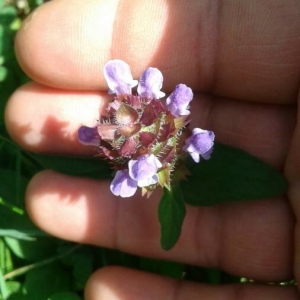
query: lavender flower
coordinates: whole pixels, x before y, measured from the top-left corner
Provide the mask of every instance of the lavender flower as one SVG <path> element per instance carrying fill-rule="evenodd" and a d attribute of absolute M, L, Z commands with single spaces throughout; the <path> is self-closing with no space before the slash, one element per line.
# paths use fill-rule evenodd
<path fill-rule="evenodd" d="M 211 153 L 213 149 L 215 134 L 211 131 L 203 130 L 199 128 L 194 128 L 192 132 L 192 136 L 185 141 L 185 146 L 182 148 L 190 154 L 194 161 L 198 163 L 200 160 L 200 156 L 207 160 L 208 159 L 210 158 Z"/>
<path fill-rule="evenodd" d="M 112 182 L 110 186 L 111 191 L 114 195 L 124 197 L 130 197 L 134 195 L 137 189 L 137 186 L 142 187 L 152 185 L 158 183 L 158 178 L 157 171 L 162 165 L 158 159 L 152 154 L 150 155 L 144 155 L 140 156 L 137 160 L 130 160 L 128 164 L 130 170 L 121 170 L 117 171 L 115 177 Z"/>
<path fill-rule="evenodd" d="M 167 108 L 175 117 L 178 117 L 184 115 L 189 115 L 190 111 L 188 110 L 189 104 L 192 100 L 193 96 L 193 93 L 191 89 L 184 84 L 178 84 L 175 89 L 171 94 L 166 100 Z"/>
<path fill-rule="evenodd" d="M 149 67 L 151 68 L 146 69 L 142 76 L 141 76 L 137 90 L 138 94 L 142 97 L 157 99 L 161 98 L 165 96 L 165 93 L 161 92 L 160 89 L 162 88 L 163 78 L 162 73 L 157 68 L 153 68 Z"/>
<path fill-rule="evenodd" d="M 128 170 L 119 170 L 118 172 L 117 170 L 115 177 L 111 183 L 110 187 L 111 191 L 114 195 L 124 197 L 122 198 L 130 197 L 134 195 L 137 189 L 137 181 L 133 180 L 129 175 Z"/>
<path fill-rule="evenodd" d="M 97 127 L 93 127 L 93 128 L 85 126 L 81 126 L 78 131 L 78 138 L 81 143 L 85 145 L 90 145 L 99 146 L 100 144 L 100 137 L 97 131 Z"/>
<path fill-rule="evenodd" d="M 109 87 L 109 92 L 113 94 L 114 92 L 118 95 L 125 94 L 131 94 L 131 91 L 132 87 L 136 86 L 138 82 L 136 81 L 138 80 L 133 80 L 129 65 L 123 61 L 121 60 L 111 60 L 107 62 L 107 63 L 104 67 L 104 76 L 106 80 Z"/>
<path fill-rule="evenodd" d="M 136 86 L 138 82 L 132 78 L 129 65 L 121 60 L 110 60 L 104 67 L 104 75 L 109 88 L 109 93 L 115 94 L 107 106 L 106 113 L 100 116 L 98 124 L 93 127 L 81 126 L 78 131 L 78 139 L 82 144 L 97 147 L 99 156 L 103 157 L 110 162 L 116 173 L 110 185 L 111 193 L 124 198 L 133 196 L 139 186 L 142 190 L 142 195 L 148 195 L 158 186 L 171 190 L 171 174 L 176 173 L 172 180 L 172 184 L 176 184 L 179 180 L 184 179 L 188 172 L 185 168 L 184 160 L 187 151 L 197 163 L 202 156 L 205 160 L 209 158 L 213 148 L 214 136 L 213 132 L 195 128 L 190 137 L 188 128 L 190 111 L 188 109 L 193 96 L 192 90 L 184 84 L 178 84 L 175 89 L 166 100 L 166 105 L 160 100 L 165 94 L 161 91 L 163 80 L 162 72 L 155 68 L 147 68 L 141 77 L 137 89 L 137 94 L 132 94 L 132 88 Z"/>
<path fill-rule="evenodd" d="M 152 185 L 157 183 L 158 179 L 157 170 L 162 167 L 162 165 L 160 161 L 152 154 L 150 155 L 142 155 L 136 160 L 130 160 L 128 164 L 129 168 L 129 174 L 131 178 L 137 181 L 137 186 L 142 187 Z"/>

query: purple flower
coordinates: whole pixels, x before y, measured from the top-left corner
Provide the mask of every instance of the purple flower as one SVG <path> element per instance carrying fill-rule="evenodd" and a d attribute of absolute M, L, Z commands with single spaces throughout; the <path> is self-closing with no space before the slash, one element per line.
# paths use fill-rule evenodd
<path fill-rule="evenodd" d="M 192 132 L 192 136 L 185 141 L 185 146 L 184 144 L 183 150 L 189 152 L 194 161 L 198 163 L 200 160 L 200 156 L 205 159 L 209 159 L 213 149 L 215 134 L 211 131 L 203 130 L 199 128 L 194 128 Z"/>
<path fill-rule="evenodd" d="M 166 95 L 161 91 L 163 83 L 163 75 L 159 69 L 151 67 L 147 68 L 141 76 L 139 82 L 133 79 L 129 64 L 119 59 L 107 61 L 104 67 L 104 77 L 107 82 L 110 94 L 114 94 L 108 103 L 105 112 L 99 116 L 98 124 L 94 127 L 81 126 L 78 131 L 78 139 L 80 143 L 97 147 L 98 157 L 102 157 L 109 161 L 116 173 L 110 185 L 111 192 L 116 196 L 127 197 L 134 195 L 138 187 L 142 188 L 142 195 L 149 196 L 156 187 L 160 186 L 172 190 L 171 182 L 176 185 L 180 180 L 185 178 L 188 171 L 183 164 L 177 162 L 186 156 L 185 151 L 189 153 L 195 162 L 200 162 L 200 156 L 204 159 L 208 159 L 213 149 L 214 139 L 214 132 L 195 128 L 191 136 L 185 140 L 186 136 L 185 132 L 190 121 L 189 105 L 193 97 L 192 89 L 184 84 L 178 84 L 173 91 L 165 101 L 158 100 Z M 136 91 L 132 93 L 132 88 L 137 86 Z M 173 181 L 172 180 L 173 173 L 176 174 Z"/>
<path fill-rule="evenodd" d="M 108 86 L 110 90 L 109 92 L 112 94 L 114 93 L 118 95 L 125 94 L 131 94 L 131 91 L 132 87 L 136 86 L 138 82 L 137 80 L 133 80 L 130 68 L 128 64 L 121 60 L 112 60 L 108 61 L 104 67 L 104 76 L 107 82 Z"/>
<path fill-rule="evenodd" d="M 117 171 L 115 177 L 111 183 L 110 187 L 111 191 L 114 195 L 123 197 L 124 198 L 133 196 L 137 190 L 137 186 L 142 187 L 147 186 L 158 183 L 158 178 L 157 171 L 162 165 L 158 159 L 152 154 L 150 155 L 144 155 L 140 156 L 137 160 L 130 160 L 128 164 L 130 170 L 121 170 Z"/>
<path fill-rule="evenodd" d="M 97 127 L 93 127 L 81 126 L 78 131 L 78 139 L 81 144 L 88 145 L 99 146 L 100 144 L 100 140 L 101 140 L 97 130 Z"/>
<path fill-rule="evenodd" d="M 129 175 L 128 170 L 120 170 L 118 171 L 117 171 L 115 176 L 112 182 L 111 181 L 110 189 L 113 194 L 117 196 L 120 196 L 124 198 L 133 196 L 135 193 L 137 189 L 137 181 L 133 180 Z"/>
<path fill-rule="evenodd" d="M 166 100 L 167 109 L 176 117 L 178 117 L 184 115 L 189 115 L 190 111 L 188 110 L 189 106 L 189 104 L 192 100 L 193 96 L 193 93 L 191 89 L 184 84 L 178 84 L 175 88 L 175 89 L 171 94 Z"/>
<path fill-rule="evenodd" d="M 140 187 L 148 186 L 154 184 L 158 183 L 158 179 L 157 170 L 162 167 L 162 165 L 160 161 L 152 154 L 150 155 L 142 155 L 136 160 L 130 160 L 128 164 L 129 170 L 129 176 L 133 179 L 137 181 L 137 185 Z"/>
<path fill-rule="evenodd" d="M 153 68 L 151 67 L 147 69 L 146 69 L 142 75 L 140 79 L 139 84 L 137 90 L 138 94 L 142 97 L 146 97 L 150 98 L 157 99 L 161 98 L 165 96 L 165 93 L 161 92 L 160 89 L 162 88 L 163 78 L 162 73 L 157 68 Z"/>

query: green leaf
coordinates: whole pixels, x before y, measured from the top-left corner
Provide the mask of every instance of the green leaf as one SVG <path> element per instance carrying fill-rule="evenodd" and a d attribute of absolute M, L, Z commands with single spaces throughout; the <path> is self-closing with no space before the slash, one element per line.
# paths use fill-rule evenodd
<path fill-rule="evenodd" d="M 40 164 L 41 168 L 46 169 L 50 169 L 66 174 L 76 176 L 83 176 L 92 178 L 96 178 L 107 179 L 112 177 L 112 171 L 109 166 L 109 164 L 101 159 L 90 158 L 78 157 L 56 156 L 45 155 L 37 154 L 33 154 L 35 155 L 30 155 L 34 160 Z"/>
<path fill-rule="evenodd" d="M 31 261 L 39 260 L 44 259 L 50 256 L 54 252 L 57 245 L 57 240 L 52 237 L 36 237 L 34 241 L 22 240 L 13 238 L 6 236 L 5 241 L 11 250 L 17 257 Z"/>
<path fill-rule="evenodd" d="M 0 188 L 0 192 L 1 204 L 5 205 L 5 202 L 7 205 L 12 204 L 18 202 L 18 194 L 24 194 L 27 185 L 29 180 L 23 177 L 18 178 L 18 174 L 14 171 L 6 169 L 0 169 L 0 181 L 1 183 Z M 9 208 L 13 211 L 16 207 L 12 206 Z M 19 191 L 17 191 L 17 182 Z"/>
<path fill-rule="evenodd" d="M 9 294 L 9 290 L 6 283 L 4 278 L 3 275 L 1 268 L 0 270 L 0 294 L 2 299 L 4 299 L 4 300 L 8 298 Z"/>
<path fill-rule="evenodd" d="M 94 259 L 92 249 L 88 246 L 82 246 L 76 251 L 62 258 L 61 261 L 68 266 L 72 266 L 73 283 L 74 281 L 73 285 L 76 290 L 82 290 L 85 286 L 88 279 L 93 271 L 93 267 Z M 75 244 L 67 244 L 69 243 L 62 245 L 57 249 L 58 253 L 62 254 L 73 249 Z"/>
<path fill-rule="evenodd" d="M 8 289 L 9 295 L 9 296 L 13 294 L 15 294 L 19 292 L 20 292 L 21 287 L 21 283 L 17 281 L 7 281 L 6 284 Z M 9 298 L 10 300 L 10 297 Z"/>
<path fill-rule="evenodd" d="M 19 293 L 14 293 L 7 299 L 10 300 L 30 300 L 32 299 L 28 298 L 29 297 L 25 295 L 21 292 L 17 292 Z"/>
<path fill-rule="evenodd" d="M 2 237 L 0 240 L 0 268 L 1 270 L 4 274 L 13 270 L 13 263 L 12 254 L 10 250 L 4 241 L 4 240 Z"/>
<path fill-rule="evenodd" d="M 5 207 L 11 211 L 12 212 L 16 213 L 20 215 L 24 215 L 25 211 L 22 209 L 18 207 L 6 202 L 0 197 L 0 205 L 4 206 Z"/>
<path fill-rule="evenodd" d="M 63 268 L 61 266 L 59 263 L 52 263 L 51 265 L 45 266 L 41 268 L 34 269 L 26 273 L 25 280 L 23 288 L 25 293 L 28 295 L 31 300 L 37 300 L 48 299 L 52 295 L 56 293 L 70 290 L 71 286 L 71 280 L 69 272 Z"/>
<path fill-rule="evenodd" d="M 164 193 L 160 201 L 158 209 L 159 220 L 161 228 L 161 244 L 162 248 L 166 250 L 170 250 L 176 243 L 181 233 L 181 229 L 185 215 L 186 211 L 184 202 L 180 188 L 178 187 L 172 187 L 172 190 L 170 191 L 165 188 Z"/>
<path fill-rule="evenodd" d="M 0 82 L 4 81 L 6 78 L 8 71 L 6 67 L 0 65 Z"/>
<path fill-rule="evenodd" d="M 38 229 L 26 230 L 7 229 L 0 229 L 0 237 L 10 237 L 16 239 L 28 241 L 36 241 L 36 235 L 42 236 L 46 236 L 47 234 L 43 232 Z"/>
<path fill-rule="evenodd" d="M 188 163 L 188 167 L 191 174 L 186 181 L 182 181 L 180 184 L 184 197 L 185 202 L 192 205 L 205 206 L 214 205 L 226 201 L 238 201 L 263 199 L 275 197 L 282 195 L 287 191 L 287 184 L 286 180 L 281 173 L 253 156 L 241 150 L 216 143 L 212 156 L 208 161 L 202 160 L 199 164 L 193 163 Z"/>

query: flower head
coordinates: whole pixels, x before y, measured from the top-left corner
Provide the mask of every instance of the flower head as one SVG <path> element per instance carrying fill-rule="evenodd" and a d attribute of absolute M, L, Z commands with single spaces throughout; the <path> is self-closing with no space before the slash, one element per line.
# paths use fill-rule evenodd
<path fill-rule="evenodd" d="M 190 154 L 194 161 L 198 163 L 200 160 L 200 156 L 204 158 L 205 159 L 209 159 L 213 149 L 215 134 L 211 131 L 203 130 L 199 128 L 194 128 L 192 134 L 192 136 L 188 138 L 185 142 L 185 146 L 182 148 Z"/>
<path fill-rule="evenodd" d="M 111 94 L 115 94 L 107 106 L 105 114 L 100 116 L 98 123 L 93 127 L 81 126 L 78 131 L 78 140 L 83 144 L 97 147 L 99 156 L 106 158 L 111 164 L 116 173 L 110 185 L 111 192 L 116 196 L 127 197 L 134 195 L 138 187 L 142 188 L 142 194 L 150 194 L 155 187 L 160 186 L 171 190 L 171 174 L 178 171 L 186 175 L 184 160 L 187 151 L 197 163 L 202 155 L 205 160 L 209 158 L 213 146 L 214 134 L 210 131 L 195 128 L 191 136 L 187 140 L 190 111 L 188 109 L 193 96 L 192 90 L 184 84 L 178 84 L 175 89 L 166 100 L 166 104 L 159 99 L 165 96 L 162 90 L 163 76 L 159 69 L 150 67 L 146 69 L 138 81 L 133 79 L 129 65 L 123 61 L 116 59 L 107 62 L 104 68 L 104 76 L 106 80 Z M 132 90 L 138 83 L 137 93 L 132 94 Z M 180 176 L 176 176 L 176 180 L 180 179 Z"/>

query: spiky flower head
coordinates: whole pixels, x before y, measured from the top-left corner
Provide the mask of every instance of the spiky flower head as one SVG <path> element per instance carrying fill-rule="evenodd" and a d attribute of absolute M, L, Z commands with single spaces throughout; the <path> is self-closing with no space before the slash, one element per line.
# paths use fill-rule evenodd
<path fill-rule="evenodd" d="M 165 105 L 161 98 L 166 95 L 161 91 L 163 80 L 162 73 L 156 68 L 146 68 L 139 81 L 133 79 L 129 65 L 123 61 L 118 59 L 108 61 L 104 67 L 104 75 L 109 88 L 109 94 L 116 94 L 107 106 L 105 114 L 100 116 L 99 122 L 93 127 L 81 126 L 78 131 L 78 139 L 83 144 L 97 147 L 99 156 L 106 158 L 111 164 L 116 173 L 110 187 L 112 193 L 117 196 L 130 197 L 134 195 L 138 187 L 142 188 L 142 194 L 150 194 L 158 186 L 164 187 L 170 190 L 173 172 L 185 174 L 184 158 L 188 152 L 195 161 L 199 162 L 201 156 L 207 160 L 212 152 L 214 141 L 214 136 L 213 132 L 195 128 L 189 137 L 187 128 L 190 121 L 189 104 L 192 100 L 193 96 L 192 90 L 184 84 L 178 84 L 175 89 L 167 99 Z M 136 93 L 132 94 L 132 88 L 138 85 Z M 185 176 L 176 176 L 177 180 L 181 179 Z"/>

